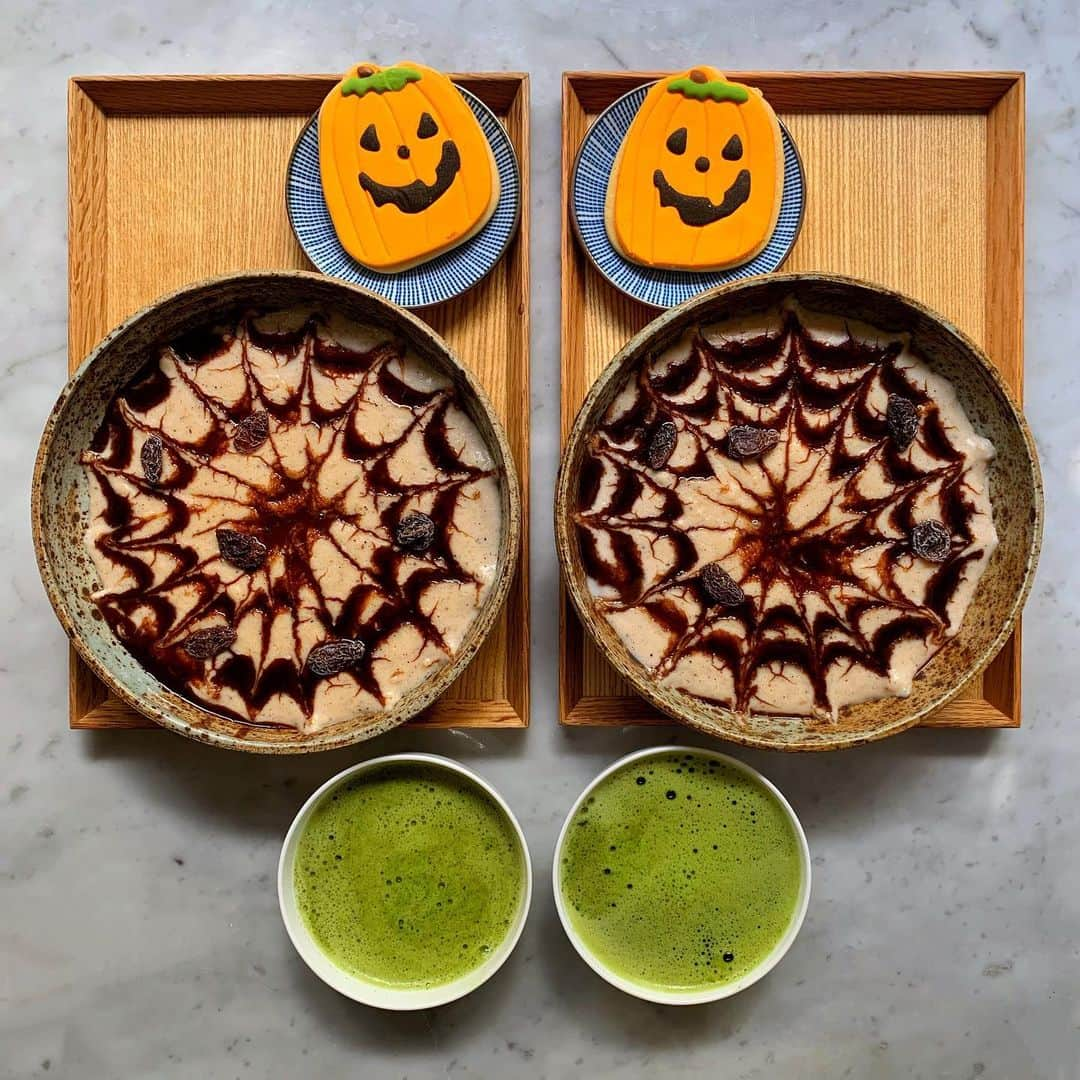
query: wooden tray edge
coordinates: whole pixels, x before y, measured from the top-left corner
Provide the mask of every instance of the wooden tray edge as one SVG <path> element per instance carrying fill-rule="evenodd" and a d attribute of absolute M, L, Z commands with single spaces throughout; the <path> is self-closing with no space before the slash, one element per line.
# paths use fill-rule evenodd
<path fill-rule="evenodd" d="M 988 113 L 1024 79 L 1023 71 L 731 71 L 726 72 L 729 78 L 759 86 L 775 107 L 784 112 L 977 112 Z M 670 73 L 659 71 L 567 71 L 563 73 L 564 95 L 568 86 L 587 112 L 596 111 L 627 90 Z"/>
<path fill-rule="evenodd" d="M 416 718 L 408 722 L 405 726 L 420 728 L 445 728 L 458 727 L 482 729 L 505 728 L 522 729 L 529 725 L 509 700 L 492 700 L 478 701 L 456 699 L 443 703 L 438 703 Z M 68 729 L 75 730 L 165 730 L 160 726 L 110 695 L 101 703 L 80 717 L 71 716 Z"/>
<path fill-rule="evenodd" d="M 631 725 L 666 726 L 680 726 L 678 722 L 654 709 L 642 699 L 635 697 L 614 697 L 610 698 L 580 698 L 562 722 L 567 726 L 626 726 Z M 1003 729 L 1020 727 L 1019 720 L 1008 716 L 983 699 L 976 700 L 968 699 L 951 703 L 917 726 L 932 728 L 970 728 Z"/>

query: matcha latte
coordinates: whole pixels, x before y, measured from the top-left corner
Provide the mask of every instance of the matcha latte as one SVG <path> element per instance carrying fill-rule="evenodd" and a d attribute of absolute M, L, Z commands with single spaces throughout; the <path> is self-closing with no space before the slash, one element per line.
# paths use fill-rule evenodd
<path fill-rule="evenodd" d="M 654 1000 L 688 1002 L 726 996 L 755 980 L 777 962 L 797 931 L 808 900 L 809 862 L 801 829 L 782 796 L 757 774 L 722 754 L 673 747 L 632 755 L 601 776 L 579 801 L 565 825 L 556 856 L 556 894 L 561 917 L 576 948 L 607 979 L 628 992 Z"/>
<path fill-rule="evenodd" d="M 424 755 L 407 755 L 367 763 L 338 777 L 309 800 L 287 838 L 279 879 L 287 928 L 305 960 L 330 984 L 361 1001 L 393 1008 L 427 1007 L 469 991 L 492 974 L 510 952 L 522 925 L 529 898 L 527 855 L 518 825 L 495 793 L 470 773 L 448 761 Z"/>

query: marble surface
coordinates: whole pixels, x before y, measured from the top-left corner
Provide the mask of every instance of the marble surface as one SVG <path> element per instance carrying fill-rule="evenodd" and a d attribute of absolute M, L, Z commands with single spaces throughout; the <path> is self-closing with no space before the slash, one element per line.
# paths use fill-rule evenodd
<path fill-rule="evenodd" d="M 526 1077 L 617 1076 L 1071 1078 L 1080 1075 L 1080 668 L 1073 657 L 1080 611 L 1074 539 L 1080 520 L 1078 310 L 1080 25 L 1073 0 L 974 3 L 967 0 L 763 0 L 751 6 L 548 3 L 541 8 L 400 0 L 384 5 L 195 0 L 91 5 L 65 0 L 6 0 L 0 40 L 0 282 L 7 301 L 0 385 L 0 701 L 0 1076 L 131 1077 Z M 559 74 L 563 68 L 670 67 L 702 58 L 746 68 L 1022 68 L 1028 71 L 1027 407 L 1042 454 L 1048 497 L 1048 538 L 1026 620 L 1024 729 L 1002 733 L 920 732 L 839 756 L 744 755 L 783 787 L 803 817 L 815 858 L 815 888 L 805 929 L 780 969 L 739 999 L 676 1012 L 626 999 L 588 972 L 561 935 L 547 883 L 554 840 L 566 808 L 589 777 L 619 753 L 666 738 L 665 731 L 565 732 L 556 728 L 555 569 L 549 514 L 557 445 Z M 533 79 L 534 726 L 526 733 L 397 735 L 358 750 L 304 760 L 241 759 L 158 733 L 96 734 L 67 732 L 65 643 L 37 580 L 27 522 L 29 474 L 40 429 L 63 376 L 65 357 L 65 78 L 74 73 L 341 69 L 364 53 L 385 61 L 412 54 L 440 67 L 530 69 Z M 279 923 L 272 877 L 282 835 L 299 803 L 327 776 L 364 755 L 405 747 L 450 752 L 483 772 L 516 807 L 532 847 L 538 885 L 529 925 L 514 958 L 492 983 L 466 1001 L 425 1015 L 390 1016 L 355 1007 L 315 980 L 293 953 Z"/>

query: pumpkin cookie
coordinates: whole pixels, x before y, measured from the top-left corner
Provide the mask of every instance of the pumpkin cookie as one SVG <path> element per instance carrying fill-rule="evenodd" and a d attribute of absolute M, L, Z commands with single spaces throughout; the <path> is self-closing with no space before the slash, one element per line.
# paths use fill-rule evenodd
<path fill-rule="evenodd" d="M 698 271 L 720 270 L 748 262 L 765 247 L 776 225 L 783 192 L 784 151 L 780 127 L 774 112 L 758 89 L 729 81 L 714 67 L 698 67 L 658 80 L 649 91 L 622 142 L 607 190 L 604 215 L 608 236 L 618 252 L 631 261 L 651 267 Z"/>
<path fill-rule="evenodd" d="M 481 126 L 460 93 L 444 74 L 411 61 L 384 68 L 365 62 L 350 69 L 324 100 L 319 113 L 319 158 L 323 192 L 333 225 L 343 247 L 354 259 L 373 270 L 391 273 L 425 262 L 471 238 L 489 221 L 499 200 L 500 184 L 493 153 Z"/>

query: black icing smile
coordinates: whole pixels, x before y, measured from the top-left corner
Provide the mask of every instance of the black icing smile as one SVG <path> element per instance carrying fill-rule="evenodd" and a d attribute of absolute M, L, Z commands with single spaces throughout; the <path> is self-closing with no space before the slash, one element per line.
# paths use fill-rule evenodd
<path fill-rule="evenodd" d="M 434 183 L 427 184 L 418 179 L 406 185 L 394 186 L 382 184 L 372 178 L 364 171 L 359 174 L 359 185 L 371 195 L 377 208 L 390 203 L 406 214 L 414 214 L 426 210 L 448 190 L 460 170 L 461 163 L 459 151 L 452 139 L 443 142 L 440 160 L 437 166 Z"/>
<path fill-rule="evenodd" d="M 751 176 L 749 170 L 742 168 L 718 205 L 704 196 L 692 196 L 681 193 L 669 184 L 661 169 L 656 169 L 652 179 L 658 191 L 662 207 L 674 206 L 685 226 L 701 227 L 713 223 L 730 215 L 749 199 L 751 190 Z"/>

